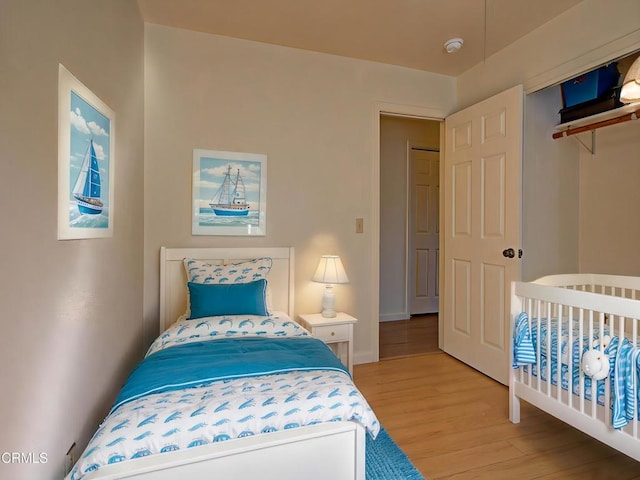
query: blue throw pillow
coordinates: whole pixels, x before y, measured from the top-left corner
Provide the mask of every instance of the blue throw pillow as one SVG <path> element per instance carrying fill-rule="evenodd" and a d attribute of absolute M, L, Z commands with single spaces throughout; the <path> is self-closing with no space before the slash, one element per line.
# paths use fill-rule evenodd
<path fill-rule="evenodd" d="M 238 315 L 247 314 L 264 316 L 268 315 L 266 304 L 266 290 L 267 282 L 265 278 L 254 282 L 227 284 L 204 284 L 188 282 L 188 287 L 190 296 L 191 312 L 190 318 L 193 319 L 205 317 L 225 315 Z"/>

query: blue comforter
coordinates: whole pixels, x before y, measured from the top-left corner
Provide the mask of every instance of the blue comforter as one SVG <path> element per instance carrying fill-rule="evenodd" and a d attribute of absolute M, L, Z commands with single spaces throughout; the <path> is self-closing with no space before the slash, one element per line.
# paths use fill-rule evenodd
<path fill-rule="evenodd" d="M 195 342 L 176 346 L 155 352 L 143 360 L 131 374 L 112 407 L 111 412 L 128 402 L 152 393 L 162 393 L 195 386 L 200 386 L 213 381 L 297 371 L 331 370 L 349 373 L 340 361 L 323 342 L 315 338 L 302 337 L 264 338 L 249 337 Z"/>

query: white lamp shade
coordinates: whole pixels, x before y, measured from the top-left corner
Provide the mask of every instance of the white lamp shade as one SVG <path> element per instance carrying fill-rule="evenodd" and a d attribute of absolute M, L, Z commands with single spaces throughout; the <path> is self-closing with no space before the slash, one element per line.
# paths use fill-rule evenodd
<path fill-rule="evenodd" d="M 620 100 L 625 103 L 640 102 L 640 56 L 633 63 L 625 76 L 620 95 Z"/>
<path fill-rule="evenodd" d="M 335 255 L 322 255 L 315 273 L 312 279 L 315 282 L 329 284 L 344 284 L 349 282 L 347 275 L 339 256 Z"/>

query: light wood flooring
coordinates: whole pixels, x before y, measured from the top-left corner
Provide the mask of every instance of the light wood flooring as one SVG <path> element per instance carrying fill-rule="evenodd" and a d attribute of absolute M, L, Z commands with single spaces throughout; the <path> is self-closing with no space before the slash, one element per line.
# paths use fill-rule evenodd
<path fill-rule="evenodd" d="M 381 423 L 427 480 L 444 479 L 492 479 L 595 480 L 608 479 L 623 480 L 640 479 L 640 463 L 594 440 L 542 411 L 523 403 L 521 423 L 516 426 L 508 420 L 508 388 L 443 353 L 432 353 L 397 358 L 368 364 L 356 365 L 354 371 L 355 382 L 370 403 Z"/>

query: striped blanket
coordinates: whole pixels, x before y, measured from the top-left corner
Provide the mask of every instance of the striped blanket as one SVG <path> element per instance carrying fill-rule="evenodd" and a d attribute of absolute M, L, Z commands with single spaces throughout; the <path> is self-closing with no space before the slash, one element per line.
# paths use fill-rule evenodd
<path fill-rule="evenodd" d="M 571 383 L 573 395 L 580 395 L 582 380 L 585 399 L 591 400 L 594 382 L 596 384 L 597 402 L 601 405 L 605 404 L 606 379 L 595 382 L 581 371 L 581 359 L 584 352 L 593 347 L 599 348 L 600 326 L 594 325 L 591 335 L 585 333 L 586 327 L 581 333 L 578 321 L 570 328 L 566 319 L 559 324 L 558 319 L 535 318 L 529 319 L 527 313 L 523 312 L 517 316 L 513 332 L 513 368 L 523 368 L 526 373 L 530 370 L 535 377 L 540 371 L 540 377 L 546 382 L 550 375 L 551 384 L 558 386 L 558 365 L 560 365 L 560 384 L 563 389 L 568 390 Z M 603 352 L 609 356 L 610 364 L 609 372 L 612 416 L 612 426 L 617 429 L 622 428 L 635 418 L 640 418 L 640 412 L 637 407 L 640 403 L 640 346 L 634 346 L 627 338 L 613 336 Z M 602 331 L 602 338 L 610 332 L 606 325 Z M 570 364 L 572 368 L 569 375 Z"/>

